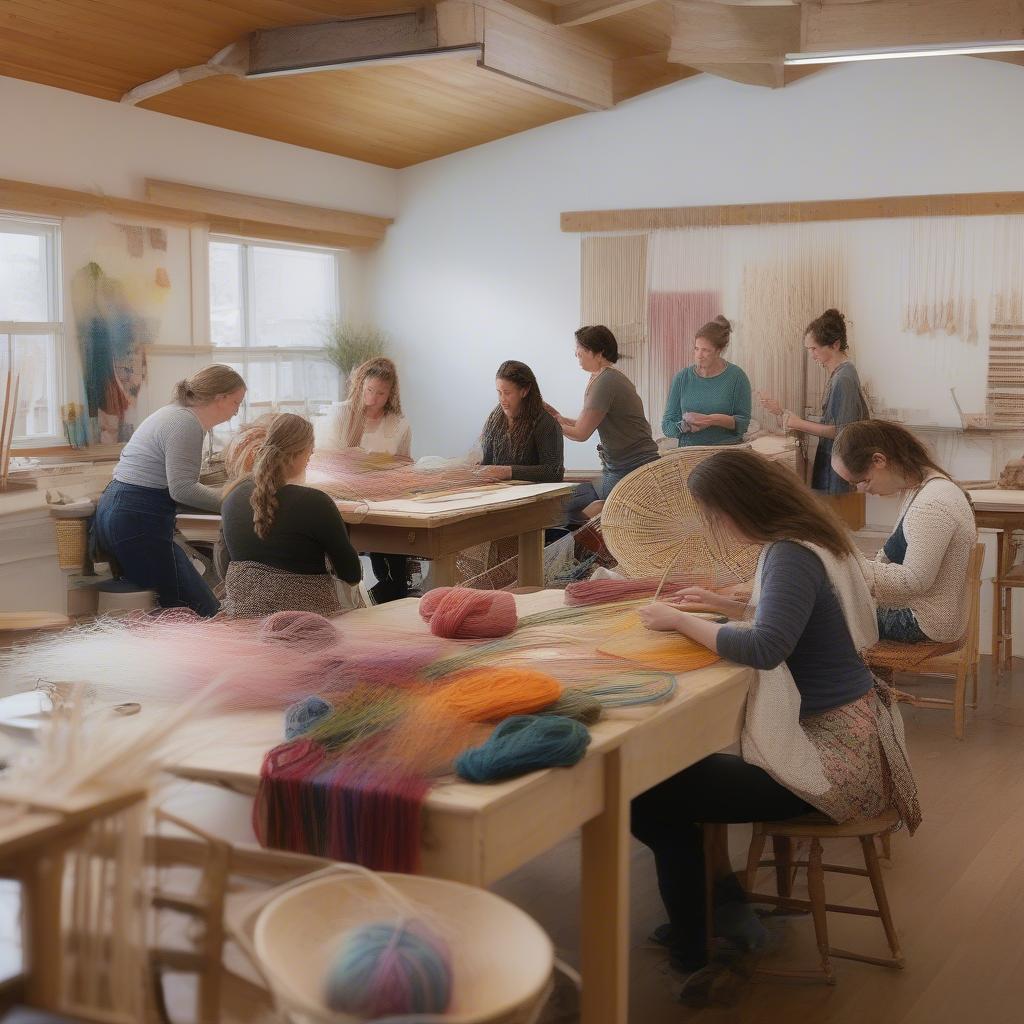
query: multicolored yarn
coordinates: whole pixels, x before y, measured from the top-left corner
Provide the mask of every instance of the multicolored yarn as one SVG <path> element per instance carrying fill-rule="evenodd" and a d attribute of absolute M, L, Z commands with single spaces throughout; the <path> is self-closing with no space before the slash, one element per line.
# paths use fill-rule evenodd
<path fill-rule="evenodd" d="M 514 597 L 505 591 L 483 591 L 457 587 L 441 587 L 427 593 L 419 602 L 419 612 L 422 618 L 429 623 L 431 632 L 440 637 L 460 639 L 481 639 L 508 636 L 516 627 L 518 619 Z"/>
<path fill-rule="evenodd" d="M 456 760 L 455 768 L 458 775 L 470 782 L 485 783 L 518 776 L 534 770 L 555 767 L 569 767 L 581 760 L 590 741 L 590 733 L 580 722 L 563 716 L 526 715 L 510 717 L 499 724 L 485 744 L 466 751 Z"/>
<path fill-rule="evenodd" d="M 364 925 L 349 932 L 333 960 L 325 981 L 325 1000 L 332 1010 L 372 1020 L 383 1017 L 445 1013 L 451 1001 L 453 982 L 452 956 L 447 943 L 421 921 L 404 921 L 396 924 L 382 922 Z"/>

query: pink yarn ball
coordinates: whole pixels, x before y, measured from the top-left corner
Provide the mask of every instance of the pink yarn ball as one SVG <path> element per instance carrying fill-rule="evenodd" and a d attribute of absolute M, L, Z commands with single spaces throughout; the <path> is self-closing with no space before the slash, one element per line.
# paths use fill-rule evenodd
<path fill-rule="evenodd" d="M 431 591 L 421 599 L 418 611 L 429 624 L 432 633 L 440 637 L 460 639 L 480 639 L 506 636 L 516 628 L 518 621 L 514 597 L 505 591 L 480 591 L 467 588 L 442 587 Z"/>
<path fill-rule="evenodd" d="M 313 652 L 328 648 L 338 643 L 340 639 L 340 634 L 329 619 L 312 612 L 286 610 L 272 614 L 262 621 L 259 628 L 259 635 L 262 640 L 289 645 L 306 652 Z"/>

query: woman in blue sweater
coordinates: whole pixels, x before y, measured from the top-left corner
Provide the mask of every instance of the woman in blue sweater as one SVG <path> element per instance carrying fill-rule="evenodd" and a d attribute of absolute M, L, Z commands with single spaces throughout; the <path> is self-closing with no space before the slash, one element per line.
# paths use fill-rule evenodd
<path fill-rule="evenodd" d="M 697 331 L 694 344 L 695 363 L 677 373 L 672 382 L 662 422 L 664 436 L 678 438 L 679 446 L 728 445 L 740 443 L 748 428 L 751 414 L 751 387 L 745 371 L 726 361 L 722 354 L 728 346 L 732 332 L 731 323 L 720 315 Z"/>

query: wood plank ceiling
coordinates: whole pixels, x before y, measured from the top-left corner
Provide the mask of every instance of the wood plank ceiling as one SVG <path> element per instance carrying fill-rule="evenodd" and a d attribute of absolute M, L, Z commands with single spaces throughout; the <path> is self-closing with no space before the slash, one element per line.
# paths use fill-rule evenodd
<path fill-rule="evenodd" d="M 0 0 L 0 73 L 118 102 L 131 90 L 178 69 L 202 67 L 230 43 L 242 46 L 232 74 L 208 68 L 139 102 L 147 109 L 391 167 L 407 166 L 615 102 L 703 71 L 755 85 L 782 86 L 809 70 L 782 67 L 784 52 L 1024 37 L 1024 0 L 699 0 L 441 0 L 413 1 L 391 0 Z M 345 21 L 335 60 L 305 60 L 306 64 L 354 62 L 352 67 L 252 79 L 256 49 L 249 34 L 259 32 L 263 54 L 309 54 L 309 39 L 297 43 L 276 29 Z M 417 11 L 416 46 L 408 28 L 376 17 Z M 423 29 L 435 34 L 423 61 Z"/>

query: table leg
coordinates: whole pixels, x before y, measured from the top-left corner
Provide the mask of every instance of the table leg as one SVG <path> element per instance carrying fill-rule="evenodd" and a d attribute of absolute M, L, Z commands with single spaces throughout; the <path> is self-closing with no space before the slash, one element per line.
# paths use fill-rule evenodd
<path fill-rule="evenodd" d="M 622 760 L 620 750 L 614 750 L 605 756 L 605 800 L 603 812 L 586 823 L 582 830 L 581 907 L 581 967 L 582 979 L 581 1024 L 626 1024 L 628 1017 L 629 942 L 629 802 L 623 795 Z"/>
<path fill-rule="evenodd" d="M 57 1011 L 60 1007 L 61 984 L 63 969 L 61 935 L 61 915 L 64 857 L 58 850 L 41 852 L 38 856 L 26 864 L 26 869 L 21 876 L 27 974 L 27 998 L 30 1005 L 42 1010 Z"/>
<path fill-rule="evenodd" d="M 544 531 L 539 529 L 518 535 L 518 544 L 519 559 L 518 564 L 518 582 L 520 587 L 544 587 L 543 561 Z"/>
<path fill-rule="evenodd" d="M 435 586 L 454 586 L 456 577 L 455 554 L 438 557 L 432 560 L 431 579 Z"/>

